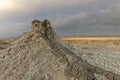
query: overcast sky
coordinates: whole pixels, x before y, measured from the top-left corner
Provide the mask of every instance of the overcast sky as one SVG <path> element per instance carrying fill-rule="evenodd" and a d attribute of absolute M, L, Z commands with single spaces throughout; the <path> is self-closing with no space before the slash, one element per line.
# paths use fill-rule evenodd
<path fill-rule="evenodd" d="M 31 21 L 35 19 L 43 20 L 44 19 L 48 19 L 51 21 L 54 28 L 60 35 L 65 36 L 120 36 L 120 0 L 0 0 L 0 37 L 12 37 L 20 35 L 23 32 L 30 30 L 31 26 Z"/>

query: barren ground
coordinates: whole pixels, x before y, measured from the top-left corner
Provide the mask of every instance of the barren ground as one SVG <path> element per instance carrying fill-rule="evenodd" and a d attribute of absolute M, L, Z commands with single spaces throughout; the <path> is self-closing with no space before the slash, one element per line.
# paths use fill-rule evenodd
<path fill-rule="evenodd" d="M 68 43 L 74 45 L 72 46 L 76 46 L 77 49 L 80 50 L 80 54 L 82 52 L 88 53 L 92 53 L 93 55 L 92 55 L 90 56 L 85 54 L 85 55 L 83 54 L 82 58 L 85 58 L 83 59 L 88 61 L 87 62 L 95 66 L 99 66 L 99 67 L 111 72 L 113 72 L 117 74 L 120 74 L 120 63 L 119 65 L 120 61 L 120 39 L 118 38 L 113 38 L 115 39 L 111 38 L 81 38 L 73 39 L 75 38 L 70 39 L 72 38 L 66 39 L 64 38 L 63 40 Z M 11 41 L 15 40 L 13 39 L 0 39 L 0 50 L 4 49 L 10 46 L 11 45 L 12 45 Z M 108 55 L 102 55 L 98 53 L 106 54 Z M 96 54 L 98 55 L 94 55 L 94 52 Z M 105 79 L 100 79 L 103 80 L 107 80 Z"/>
<path fill-rule="evenodd" d="M 66 41 L 64 42 L 66 42 L 73 45 L 78 47 L 82 49 L 83 50 L 91 52 L 99 52 L 105 54 L 109 54 L 120 55 L 120 38 L 66 38 L 62 39 Z"/>
<path fill-rule="evenodd" d="M 93 65 L 98 66 L 109 71 L 114 72 L 117 74 L 120 74 L 120 38 L 110 38 L 112 39 L 108 38 L 76 38 L 78 39 L 71 38 L 73 39 L 68 38 L 63 40 L 65 40 L 65 42 L 66 42 L 73 45 L 74 47 L 75 45 L 75 48 L 79 50 L 79 52 L 83 54 L 82 57 L 85 60 L 89 63 Z M 89 53 L 89 57 L 88 55 Z M 79 53 L 78 54 L 79 56 Z M 88 54 L 85 54 L 86 53 Z"/>

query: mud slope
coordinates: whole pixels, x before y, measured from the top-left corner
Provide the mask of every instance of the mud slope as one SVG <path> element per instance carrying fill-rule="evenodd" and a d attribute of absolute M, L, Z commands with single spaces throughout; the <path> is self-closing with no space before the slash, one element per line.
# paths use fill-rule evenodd
<path fill-rule="evenodd" d="M 62 42 L 58 35 L 56 33 L 51 26 L 51 25 L 50 21 L 46 20 L 43 21 L 35 20 L 32 23 L 32 30 L 30 31 L 25 33 L 15 41 L 11 44 L 15 44 L 12 46 L 8 47 L 8 48 L 1 51 L 0 54 L 0 80 L 100 80 L 101 77 L 101 80 L 120 80 L 120 75 L 118 75 L 112 72 L 110 72 L 96 66 L 91 65 L 91 64 L 84 60 L 79 56 L 79 58 L 72 50 L 71 52 L 71 47 Z"/>

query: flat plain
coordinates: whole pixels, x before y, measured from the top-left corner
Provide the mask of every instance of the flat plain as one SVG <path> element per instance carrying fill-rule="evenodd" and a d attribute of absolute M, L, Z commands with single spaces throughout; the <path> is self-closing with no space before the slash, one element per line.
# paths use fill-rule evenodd
<path fill-rule="evenodd" d="M 120 55 L 120 37 L 87 37 L 85 38 L 63 38 L 64 41 L 77 47 L 90 52 L 98 52 L 106 54 L 112 54 L 117 55 L 115 54 Z"/>

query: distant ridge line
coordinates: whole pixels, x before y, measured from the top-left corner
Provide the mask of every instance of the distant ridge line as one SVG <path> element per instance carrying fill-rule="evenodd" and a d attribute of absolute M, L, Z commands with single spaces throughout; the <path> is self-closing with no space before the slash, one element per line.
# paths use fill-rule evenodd
<path fill-rule="evenodd" d="M 62 40 L 120 40 L 120 37 L 69 37 L 67 38 L 63 37 Z"/>

